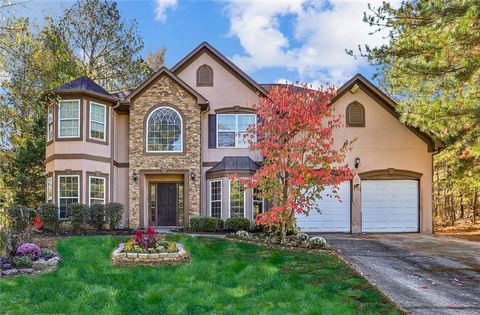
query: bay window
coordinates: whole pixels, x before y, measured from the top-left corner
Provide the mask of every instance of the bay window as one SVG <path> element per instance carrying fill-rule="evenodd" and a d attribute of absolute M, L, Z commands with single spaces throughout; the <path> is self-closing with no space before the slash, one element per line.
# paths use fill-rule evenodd
<path fill-rule="evenodd" d="M 106 141 L 106 107 L 105 105 L 93 102 L 90 102 L 89 115 L 89 138 L 102 141 Z"/>
<path fill-rule="evenodd" d="M 102 177 L 90 176 L 89 179 L 89 206 L 91 206 L 95 204 L 105 204 L 106 188 L 106 178 Z"/>
<path fill-rule="evenodd" d="M 58 117 L 58 122 L 59 138 L 71 138 L 80 137 L 80 100 L 63 100 L 59 102 Z"/>
<path fill-rule="evenodd" d="M 218 180 L 214 181 L 210 181 L 210 214 L 212 217 L 216 217 L 221 218 L 222 202 L 222 197 L 221 199 L 222 191 L 222 184 L 221 180 Z"/>
<path fill-rule="evenodd" d="M 229 199 L 230 213 L 230 217 L 234 217 L 238 216 L 245 217 L 245 190 L 243 186 L 237 179 L 233 181 L 229 181 L 230 185 L 229 186 Z"/>
<path fill-rule="evenodd" d="M 217 114 L 217 143 L 219 148 L 248 148 L 249 145 L 248 140 L 245 136 L 247 133 L 247 128 L 252 125 L 256 124 L 256 114 Z"/>
<path fill-rule="evenodd" d="M 52 203 L 53 201 L 53 178 L 51 177 L 47 177 L 46 182 L 46 202 L 48 203 Z"/>
<path fill-rule="evenodd" d="M 264 212 L 264 201 L 259 195 L 259 190 L 258 188 L 254 188 L 252 189 L 253 207 L 253 219 L 255 219 L 257 215 Z"/>
<path fill-rule="evenodd" d="M 68 218 L 68 206 L 71 204 L 80 202 L 80 175 L 58 175 L 57 191 L 58 201 L 59 214 L 59 218 L 62 219 Z"/>
<path fill-rule="evenodd" d="M 47 112 L 47 142 L 53 140 L 53 130 L 54 132 L 53 125 L 53 120 L 54 122 L 53 114 L 53 110 L 52 106 L 49 106 Z"/>

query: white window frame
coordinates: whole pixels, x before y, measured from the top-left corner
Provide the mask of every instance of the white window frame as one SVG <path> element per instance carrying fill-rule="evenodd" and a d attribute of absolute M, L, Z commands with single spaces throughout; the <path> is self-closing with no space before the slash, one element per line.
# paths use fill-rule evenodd
<path fill-rule="evenodd" d="M 259 199 L 255 199 L 254 188 L 251 189 L 252 201 L 252 212 L 251 210 L 252 222 L 255 219 L 254 214 L 254 206 L 255 200 L 260 201 L 261 199 L 262 205 L 262 213 L 266 212 L 265 211 L 265 198 Z"/>
<path fill-rule="evenodd" d="M 229 211 L 228 216 L 230 219 L 231 215 L 231 186 L 232 180 L 229 179 L 228 182 L 228 209 Z M 246 216 L 246 190 L 244 187 L 243 197 L 244 201 L 243 214 L 244 219 Z"/>
<path fill-rule="evenodd" d="M 217 148 L 239 149 L 244 149 L 249 147 L 247 141 L 247 146 L 243 147 L 239 147 L 239 138 L 238 121 L 238 117 L 242 115 L 245 115 L 254 116 L 255 120 L 254 126 L 255 125 L 256 127 L 257 123 L 257 116 L 256 114 L 246 113 L 227 113 L 223 114 L 217 114 L 216 121 L 216 138 Z M 226 115 L 231 115 L 235 116 L 235 128 L 233 131 L 231 130 L 228 131 L 224 130 L 223 131 L 219 129 L 219 117 L 224 116 L 228 116 Z M 219 136 L 218 136 L 220 132 L 234 132 L 235 134 L 235 146 L 233 147 L 224 146 L 220 146 L 219 141 Z"/>
<path fill-rule="evenodd" d="M 106 202 L 106 198 L 107 200 L 106 192 L 106 188 L 107 182 L 106 177 L 98 176 L 89 176 L 88 179 L 88 206 L 90 206 L 92 205 L 91 201 L 94 200 L 102 200 L 99 198 L 92 198 L 91 195 L 92 192 L 91 187 L 91 180 L 94 179 L 99 179 L 103 180 L 103 196 L 104 194 L 103 203 L 105 206 Z"/>
<path fill-rule="evenodd" d="M 58 138 L 77 138 L 81 137 L 81 119 L 82 115 L 80 101 L 79 99 L 69 99 L 67 100 L 60 100 L 58 104 L 58 110 L 57 114 L 58 120 Z M 77 102 L 78 110 L 79 115 L 77 119 L 77 135 L 75 136 L 62 136 L 61 133 L 62 117 L 61 119 L 60 113 L 61 103 L 64 102 L 75 102 L 73 101 Z M 75 120 L 73 119 L 62 119 L 64 120 Z"/>
<path fill-rule="evenodd" d="M 58 175 L 57 180 L 57 190 L 56 188 L 57 194 L 57 207 L 58 211 L 57 215 L 59 219 L 63 220 L 69 218 L 60 218 L 60 198 L 61 200 L 60 193 L 60 179 L 63 178 L 76 177 L 78 185 L 77 186 L 77 199 L 78 199 L 77 203 L 79 203 L 81 202 L 81 198 L 80 194 L 81 188 L 80 190 L 81 182 L 80 175 Z M 63 197 L 66 198 L 72 198 L 70 197 Z"/>
<path fill-rule="evenodd" d="M 89 104 L 89 136 L 88 134 L 89 139 L 104 141 L 106 141 L 107 137 L 107 133 L 106 135 L 107 130 L 106 125 L 107 127 L 107 106 L 103 104 L 92 101 L 90 101 Z M 93 121 L 92 118 L 92 105 L 103 107 L 104 113 L 104 118 L 103 122 L 101 121 Z M 103 124 L 103 138 L 92 137 L 91 135 L 92 129 L 92 121 L 96 123 L 100 123 Z"/>
<path fill-rule="evenodd" d="M 53 203 L 53 178 L 52 176 L 48 176 L 46 179 L 46 202 L 49 203 Z"/>
<path fill-rule="evenodd" d="M 209 216 L 213 217 L 212 216 L 212 184 L 218 182 L 220 183 L 220 200 L 214 200 L 214 202 L 220 202 L 220 218 L 224 217 L 223 216 L 222 214 L 223 206 L 222 204 L 223 200 L 222 196 L 223 192 L 223 185 L 222 180 L 212 180 L 210 181 L 209 182 Z"/>
<path fill-rule="evenodd" d="M 184 150 L 183 145 L 184 130 L 183 127 L 183 119 L 181 114 L 175 109 L 171 107 L 167 106 L 161 106 L 152 111 L 148 116 L 146 120 L 146 125 L 145 123 L 146 128 L 145 149 L 147 153 L 183 153 Z M 179 117 L 180 119 L 180 132 L 181 130 L 180 139 L 180 150 L 170 151 L 163 151 L 149 150 L 148 146 L 149 132 L 149 121 L 151 117 L 154 113 L 163 108 L 165 108 L 173 110 Z"/>
<path fill-rule="evenodd" d="M 47 111 L 47 142 L 49 142 L 53 140 L 54 126 L 54 113 L 53 106 L 49 105 Z M 51 131 L 50 133 L 50 126 L 52 126 Z M 51 117 L 51 122 L 50 120 Z"/>

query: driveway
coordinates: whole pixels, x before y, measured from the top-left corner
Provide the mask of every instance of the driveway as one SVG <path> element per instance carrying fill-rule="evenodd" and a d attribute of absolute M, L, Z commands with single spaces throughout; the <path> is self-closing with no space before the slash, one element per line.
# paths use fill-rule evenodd
<path fill-rule="evenodd" d="M 438 236 L 415 234 L 400 234 L 354 235 L 328 234 L 324 236 L 345 259 L 384 293 L 401 307 L 412 314 L 480 314 L 480 243 Z"/>

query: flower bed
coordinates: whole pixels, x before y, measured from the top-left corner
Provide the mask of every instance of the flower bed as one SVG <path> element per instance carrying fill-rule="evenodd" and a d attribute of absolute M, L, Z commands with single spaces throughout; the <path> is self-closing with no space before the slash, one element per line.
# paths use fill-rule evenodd
<path fill-rule="evenodd" d="M 270 236 L 263 233 L 250 233 L 246 231 L 238 231 L 227 236 L 230 238 L 237 239 L 245 241 L 257 243 L 261 243 L 266 245 L 275 247 L 298 248 L 306 249 L 327 250 L 331 250 L 331 245 L 327 243 L 323 237 L 315 236 L 310 238 L 308 234 L 302 233 L 294 234 L 296 235 L 287 236 L 286 240 L 282 241 L 281 239 L 276 236 Z"/>
<path fill-rule="evenodd" d="M 135 233 L 135 237 L 124 243 L 120 244 L 118 248 L 113 251 L 112 256 L 112 264 L 115 266 L 144 266 L 167 265 L 172 265 L 182 263 L 189 260 L 189 256 L 180 243 L 170 241 L 166 241 L 163 237 L 157 235 L 153 229 L 149 227 L 146 234 L 144 234 L 138 230 Z"/>
<path fill-rule="evenodd" d="M 43 248 L 31 243 L 24 243 L 18 247 L 13 258 L 0 257 L 0 276 L 11 276 L 25 274 L 33 275 L 54 270 L 60 260 L 60 258 L 57 253 L 47 248 Z"/>

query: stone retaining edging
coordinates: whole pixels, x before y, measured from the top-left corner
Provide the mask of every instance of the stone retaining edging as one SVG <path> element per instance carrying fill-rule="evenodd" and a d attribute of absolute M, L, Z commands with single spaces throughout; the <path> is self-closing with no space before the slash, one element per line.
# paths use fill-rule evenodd
<path fill-rule="evenodd" d="M 123 252 L 125 245 L 124 243 L 121 243 L 118 248 L 113 251 L 112 256 L 112 266 L 129 266 L 127 267 L 143 266 L 173 265 L 184 263 L 190 260 L 190 256 L 185 250 L 182 244 L 178 243 L 175 243 L 176 247 L 178 251 L 173 253 L 159 253 L 155 254 L 135 253 L 129 253 Z"/>

